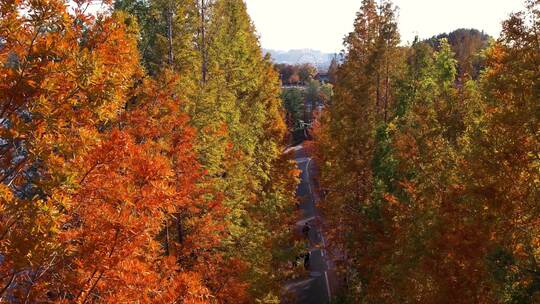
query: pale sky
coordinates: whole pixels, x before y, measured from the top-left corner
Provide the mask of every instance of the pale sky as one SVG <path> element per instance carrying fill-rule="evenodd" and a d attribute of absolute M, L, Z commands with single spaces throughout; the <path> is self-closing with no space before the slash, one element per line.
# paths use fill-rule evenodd
<path fill-rule="evenodd" d="M 329 52 L 339 52 L 342 48 L 342 41 L 344 36 L 351 31 L 356 13 L 360 8 L 361 0 L 245 0 L 260 37 L 261 43 L 264 48 L 281 50 L 309 48 Z M 423 38 L 428 38 L 439 33 L 448 32 L 458 28 L 476 28 L 498 38 L 501 28 L 501 23 L 512 12 L 519 11 L 524 7 L 523 0 L 393 0 L 399 8 L 399 25 L 402 38 L 402 43 L 411 42 L 416 34 Z"/>

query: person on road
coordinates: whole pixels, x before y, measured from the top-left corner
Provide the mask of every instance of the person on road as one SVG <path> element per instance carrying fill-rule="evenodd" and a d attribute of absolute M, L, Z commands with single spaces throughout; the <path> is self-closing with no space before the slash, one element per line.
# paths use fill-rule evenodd
<path fill-rule="evenodd" d="M 303 233 L 306 238 L 309 236 L 310 227 L 308 223 L 306 222 L 302 230 Z"/>
<path fill-rule="evenodd" d="M 304 256 L 304 267 L 307 271 L 309 269 L 310 263 L 310 252 L 307 252 Z"/>

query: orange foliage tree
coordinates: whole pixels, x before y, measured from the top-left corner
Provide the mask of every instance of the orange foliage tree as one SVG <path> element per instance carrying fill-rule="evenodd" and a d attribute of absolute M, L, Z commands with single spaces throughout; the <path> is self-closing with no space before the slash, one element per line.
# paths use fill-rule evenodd
<path fill-rule="evenodd" d="M 110 302 L 205 303 L 213 301 L 206 282 L 220 275 L 219 270 L 225 268 L 224 261 L 214 250 L 221 238 L 223 210 L 218 195 L 211 200 L 204 198 L 209 194 L 197 184 L 202 173 L 193 148 L 194 131 L 188 124 L 188 118 L 180 109 L 182 102 L 173 89 L 179 81 L 166 72 L 156 81 L 143 78 L 139 64 L 134 20 L 121 14 L 90 16 L 85 11 L 90 2 L 78 1 L 70 14 L 63 1 L 3 1 L 0 5 L 0 61 L 6 63 L 0 68 L 1 132 L 0 241 L 0 299 L 33 302 Z"/>

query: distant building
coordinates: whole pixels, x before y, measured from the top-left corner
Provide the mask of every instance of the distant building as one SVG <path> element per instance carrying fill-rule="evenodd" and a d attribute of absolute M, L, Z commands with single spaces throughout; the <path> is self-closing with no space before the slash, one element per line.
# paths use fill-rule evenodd
<path fill-rule="evenodd" d="M 314 78 L 314 79 L 319 81 L 320 83 L 325 84 L 330 82 L 329 72 L 319 72 Z"/>

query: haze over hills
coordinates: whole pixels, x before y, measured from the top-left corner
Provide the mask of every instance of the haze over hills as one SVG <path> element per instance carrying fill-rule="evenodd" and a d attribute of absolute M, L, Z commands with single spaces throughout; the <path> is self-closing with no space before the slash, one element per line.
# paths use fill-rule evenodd
<path fill-rule="evenodd" d="M 309 49 L 294 49 L 286 51 L 268 49 L 264 49 L 264 53 L 270 53 L 273 60 L 277 63 L 295 64 L 310 63 L 317 67 L 319 69 L 327 69 L 330 64 L 332 59 L 337 54 L 331 53 L 325 53 L 321 51 L 317 50 Z"/>

